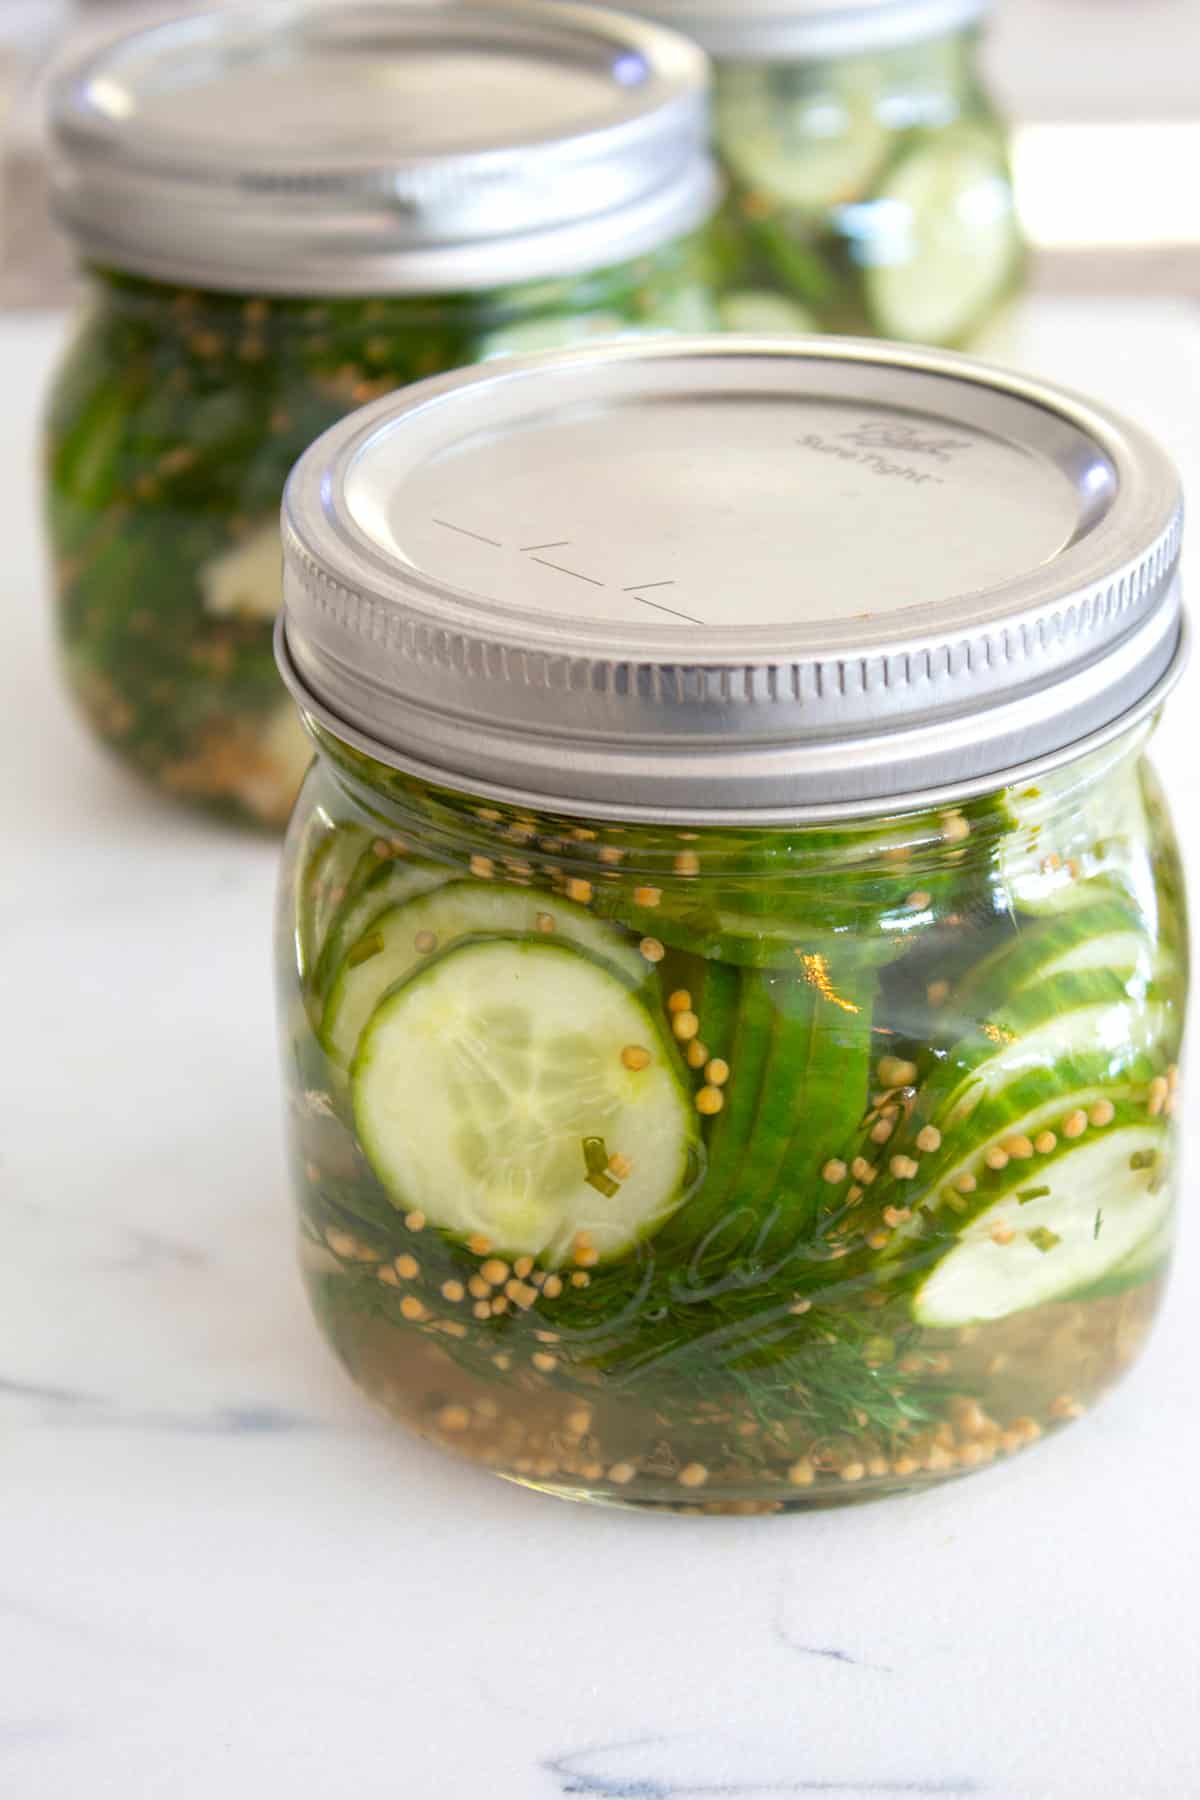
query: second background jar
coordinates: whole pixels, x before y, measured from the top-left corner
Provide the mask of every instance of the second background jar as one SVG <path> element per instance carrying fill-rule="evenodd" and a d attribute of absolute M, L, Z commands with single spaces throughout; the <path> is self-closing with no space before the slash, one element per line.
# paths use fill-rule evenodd
<path fill-rule="evenodd" d="M 843 332 L 955 347 L 975 345 L 1019 288 L 1024 259 L 1014 203 L 1005 127 L 984 83 L 980 63 L 981 28 L 990 0 L 636 0 L 633 11 L 688 33 L 716 60 L 714 134 L 731 184 L 716 236 L 721 254 L 724 322 L 730 329 Z"/>

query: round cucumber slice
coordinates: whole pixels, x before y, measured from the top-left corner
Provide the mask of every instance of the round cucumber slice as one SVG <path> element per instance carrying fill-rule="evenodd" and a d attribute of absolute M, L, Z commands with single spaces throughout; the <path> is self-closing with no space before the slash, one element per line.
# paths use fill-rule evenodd
<path fill-rule="evenodd" d="M 609 963 L 633 983 L 644 981 L 648 967 L 637 948 L 616 927 L 596 919 L 581 906 L 521 887 L 458 881 L 383 912 L 345 954 L 333 978 L 320 1031 L 333 1062 L 348 1069 L 364 1027 L 385 992 L 433 954 L 466 936 L 482 933 L 556 934 Z"/>
<path fill-rule="evenodd" d="M 480 1233 L 499 1254 L 536 1256 L 549 1267 L 569 1261 L 582 1231 L 601 1260 L 617 1257 L 662 1225 L 686 1195 L 698 1121 L 679 1076 L 673 1052 L 629 979 L 577 948 L 547 938 L 474 939 L 437 955 L 382 1000 L 363 1035 L 353 1069 L 353 1103 L 358 1135 L 369 1159 L 399 1209 L 420 1209 L 434 1225 L 462 1240 Z M 609 1172 L 608 1157 L 624 1158 Z"/>
<path fill-rule="evenodd" d="M 955 1245 L 920 1286 L 914 1302 L 914 1317 L 924 1326 L 943 1329 L 1000 1319 L 1030 1307 L 1062 1299 L 1105 1278 L 1156 1232 L 1171 1209 L 1170 1183 L 1164 1179 L 1169 1138 L 1162 1127 L 1142 1122 L 1095 1132 L 1056 1158 L 1038 1179 L 1025 1167 L 1017 1174 L 1006 1171 L 1007 1185 L 963 1230 Z"/>
<path fill-rule="evenodd" d="M 716 137 L 730 170 L 744 184 L 784 205 L 817 213 L 865 195 L 887 152 L 891 132 L 878 111 L 878 86 L 858 69 L 839 81 L 817 80 L 802 66 L 784 70 L 754 63 L 725 66 L 718 79 L 714 115 Z"/>
<path fill-rule="evenodd" d="M 903 340 L 953 345 L 968 337 L 1015 277 L 1021 250 L 1011 190 L 1000 146 L 980 128 L 966 125 L 939 131 L 903 156 L 878 190 L 874 204 L 882 226 L 878 259 L 864 271 L 866 302 L 880 335 Z"/>
<path fill-rule="evenodd" d="M 318 960 L 332 919 L 344 898 L 350 877 L 367 841 L 367 834 L 361 826 L 336 827 L 326 814 L 318 810 L 308 824 L 299 854 L 299 867 L 294 931 L 299 967 L 306 980 L 310 978 Z"/>

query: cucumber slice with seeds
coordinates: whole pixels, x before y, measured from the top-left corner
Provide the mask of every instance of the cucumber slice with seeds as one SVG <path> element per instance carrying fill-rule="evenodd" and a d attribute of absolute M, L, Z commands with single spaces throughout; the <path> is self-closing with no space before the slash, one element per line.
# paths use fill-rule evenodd
<path fill-rule="evenodd" d="M 579 1233 L 586 1232 L 601 1261 L 621 1255 L 664 1223 L 686 1194 L 697 1150 L 697 1118 L 681 1079 L 676 1056 L 629 977 L 569 943 L 529 936 L 468 939 L 423 963 L 380 1001 L 362 1037 L 351 1075 L 359 1141 L 399 1210 L 418 1209 L 436 1226 L 462 1240 L 479 1232 L 501 1255 L 534 1255 L 553 1268 L 570 1259 Z M 616 1180 L 605 1173 L 608 1155 L 623 1157 L 629 1173 Z M 645 1063 L 624 1054 L 633 1046 L 648 1054 Z"/>
<path fill-rule="evenodd" d="M 886 226 L 874 255 L 880 259 L 864 272 L 865 297 L 876 328 L 887 338 L 954 345 L 970 336 L 1017 276 L 1021 252 L 1010 184 L 999 144 L 976 125 L 963 125 L 935 133 L 903 156 L 879 187 L 872 207 Z"/>
<path fill-rule="evenodd" d="M 920 1287 L 914 1300 L 913 1315 L 924 1326 L 943 1329 L 1000 1319 L 1031 1307 L 1059 1300 L 1106 1277 L 1158 1230 L 1171 1211 L 1170 1185 L 1165 1176 L 1168 1141 L 1165 1129 L 1153 1123 L 1115 1123 L 1067 1146 L 1031 1174 L 1028 1165 L 1006 1169 L 989 1190 L 986 1202 Z"/>
<path fill-rule="evenodd" d="M 320 1032 L 333 1062 L 347 1069 L 353 1060 L 362 1030 L 385 992 L 434 952 L 448 948 L 457 939 L 483 932 L 561 934 L 567 941 L 603 959 L 635 983 L 645 980 L 648 966 L 636 948 L 611 926 L 595 919 L 584 907 L 524 888 L 459 881 L 382 913 L 344 956 L 333 981 Z"/>

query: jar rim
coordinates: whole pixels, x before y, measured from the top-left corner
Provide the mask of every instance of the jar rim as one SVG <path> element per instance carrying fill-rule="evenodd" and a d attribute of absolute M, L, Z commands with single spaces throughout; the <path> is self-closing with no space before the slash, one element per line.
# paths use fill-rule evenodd
<path fill-rule="evenodd" d="M 793 816 L 814 808 L 872 810 L 905 794 L 1001 783 L 1006 771 L 1077 749 L 1160 693 L 1182 657 L 1180 484 L 1168 457 L 1137 427 L 1054 386 L 943 352 L 852 340 L 720 338 L 643 340 L 513 359 L 418 384 L 338 423 L 301 457 L 284 496 L 285 673 L 302 696 L 406 763 L 441 769 L 449 785 L 485 781 L 572 807 Z"/>
<path fill-rule="evenodd" d="M 55 214 L 87 261 L 149 279 L 222 291 L 323 297 L 341 294 L 442 294 L 587 273 L 620 264 L 686 237 L 711 215 L 720 186 L 707 146 L 708 69 L 702 51 L 671 30 L 590 7 L 531 0 L 422 0 L 404 7 L 363 0 L 334 8 L 314 0 L 256 0 L 245 8 L 193 13 L 112 36 L 61 66 L 51 90 L 52 177 Z"/>

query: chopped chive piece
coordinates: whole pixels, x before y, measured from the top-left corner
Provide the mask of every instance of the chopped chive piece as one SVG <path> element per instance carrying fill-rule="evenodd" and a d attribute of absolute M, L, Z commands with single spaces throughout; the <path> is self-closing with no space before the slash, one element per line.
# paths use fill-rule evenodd
<path fill-rule="evenodd" d="M 1023 1205 L 1040 1198 L 1049 1196 L 1051 1192 L 1050 1186 L 1039 1186 L 1017 1191 L 1018 1202 Z"/>
<path fill-rule="evenodd" d="M 1098 1239 L 1102 1228 L 1104 1215 L 1102 1209 L 1098 1209 L 1095 1216 L 1093 1235 L 1094 1241 Z"/>
<path fill-rule="evenodd" d="M 605 1140 L 600 1137 L 584 1137 L 582 1141 L 583 1156 L 588 1174 L 593 1176 L 604 1174 L 607 1170 L 609 1158 Z"/>
<path fill-rule="evenodd" d="M 1133 1171 L 1141 1171 L 1154 1168 L 1158 1160 L 1158 1152 L 1152 1148 L 1135 1153 L 1130 1159 L 1129 1167 Z"/>
<path fill-rule="evenodd" d="M 1044 1254 L 1049 1252 L 1059 1245 L 1062 1241 L 1059 1235 L 1044 1226 L 1042 1226 L 1028 1232 L 1028 1238 L 1040 1252 Z"/>
<path fill-rule="evenodd" d="M 350 950 L 347 956 L 347 964 L 352 967 L 356 967 L 382 952 L 385 947 L 384 939 L 381 932 L 375 932 L 364 938 Z"/>
<path fill-rule="evenodd" d="M 607 1198 L 612 1198 L 618 1193 L 620 1184 L 604 1172 L 594 1172 L 588 1174 L 585 1179 L 588 1185 L 603 1195 Z"/>

